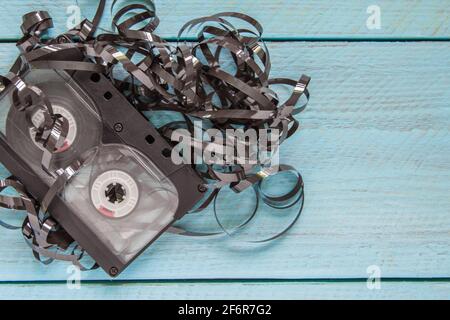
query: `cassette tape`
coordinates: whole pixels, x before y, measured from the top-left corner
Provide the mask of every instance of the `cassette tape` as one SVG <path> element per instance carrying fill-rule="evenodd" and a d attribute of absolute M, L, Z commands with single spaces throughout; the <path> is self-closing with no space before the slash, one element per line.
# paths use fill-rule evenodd
<path fill-rule="evenodd" d="M 130 104 L 108 79 L 101 74 L 83 71 L 67 72 L 51 70 L 32 70 L 22 77 L 25 83 L 38 87 L 48 98 L 55 114 L 60 114 L 67 120 L 69 128 L 64 144 L 56 151 L 49 171 L 65 168 L 79 158 L 84 158 L 82 167 L 51 203 L 48 212 L 87 253 L 111 276 L 117 276 L 151 244 L 175 222 L 196 205 L 203 197 L 203 181 L 189 165 L 179 165 L 171 162 L 172 147 L 148 120 Z M 0 144 L 1 160 L 11 173 L 21 181 L 36 200 L 42 201 L 49 189 L 55 182 L 56 178 L 48 174 L 41 166 L 43 151 L 41 146 L 35 142 L 34 127 L 38 127 L 44 116 L 41 109 L 37 108 L 20 111 L 13 106 L 13 88 L 6 88 L 2 93 L 0 103 Z"/>

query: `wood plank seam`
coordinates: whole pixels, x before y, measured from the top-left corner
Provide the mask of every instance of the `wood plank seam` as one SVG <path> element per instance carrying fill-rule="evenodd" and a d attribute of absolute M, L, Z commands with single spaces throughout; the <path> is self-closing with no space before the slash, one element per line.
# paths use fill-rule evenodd
<path fill-rule="evenodd" d="M 364 278 L 328 278 L 294 279 L 277 279 L 273 278 L 255 279 L 242 278 L 238 279 L 173 279 L 143 280 L 123 280 L 119 279 L 111 280 L 81 280 L 81 284 L 98 284 L 102 285 L 106 284 L 111 285 L 138 284 L 159 284 L 163 285 L 178 284 L 237 284 L 246 283 L 250 284 L 255 283 L 263 283 L 278 284 L 288 283 L 295 284 L 320 282 L 321 283 L 366 283 L 368 279 Z M 423 282 L 432 283 L 450 283 L 450 277 L 435 278 L 431 277 L 425 278 L 427 277 L 405 277 L 403 278 L 379 278 L 380 282 L 385 283 L 391 283 L 414 282 L 419 283 Z M 20 280 L 16 281 L 0 281 L 0 286 L 3 285 L 19 284 L 23 285 L 36 284 L 44 285 L 59 284 L 64 284 L 68 282 L 65 280 L 43 280 L 23 281 Z"/>

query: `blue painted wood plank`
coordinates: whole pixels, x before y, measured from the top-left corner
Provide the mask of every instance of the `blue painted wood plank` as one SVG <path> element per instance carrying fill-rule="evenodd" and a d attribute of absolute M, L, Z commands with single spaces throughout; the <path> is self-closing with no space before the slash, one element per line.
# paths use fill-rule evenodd
<path fill-rule="evenodd" d="M 397 299 L 438 300 L 450 300 L 450 283 L 430 282 L 406 282 L 382 282 L 380 290 L 369 290 L 365 282 L 340 282 L 336 283 L 328 282 L 286 283 L 281 282 L 277 283 L 192 283 L 148 284 L 131 283 L 81 284 L 80 289 L 69 289 L 66 284 L 0 284 L 0 299 L 17 299 L 84 300 L 91 299 L 96 300 L 100 299 L 111 300 L 167 300 L 212 300 L 216 299 L 233 300 L 269 299 L 273 300 L 316 299 L 326 300 L 343 299 L 365 299 L 390 300 Z"/>
<path fill-rule="evenodd" d="M 158 12 L 162 22 L 159 34 L 165 37 L 174 37 L 182 25 L 190 19 L 225 11 L 237 11 L 249 14 L 258 19 L 265 27 L 265 36 L 269 39 L 369 39 L 423 39 L 432 38 L 437 39 L 450 37 L 450 0 L 417 0 L 413 1 L 403 0 L 399 1 L 379 0 L 375 1 L 367 0 L 341 0 L 337 1 L 323 0 L 306 0 L 300 1 L 282 0 L 278 1 L 266 0 L 260 0 L 256 7 L 254 1 L 250 0 L 231 1 L 219 0 L 205 1 L 201 0 L 179 1 L 174 0 L 162 1 L 156 0 Z M 6 3 L 0 12 L 0 20 L 6 28 L 1 29 L 0 35 L 1 39 L 17 39 L 20 35 L 21 16 L 26 12 L 39 9 L 50 11 L 55 19 L 56 26 L 58 31 L 64 31 L 68 22 L 70 26 L 75 11 L 72 6 L 77 4 L 77 0 L 61 0 L 57 1 L 47 0 L 34 1 L 28 0 L 13 0 Z M 93 16 L 97 1 L 87 0 L 78 0 L 82 14 L 87 17 Z M 372 20 L 378 9 L 380 13 L 380 22 L 378 30 L 377 20 Z M 106 26 L 110 24 L 109 18 L 104 24 Z M 368 19 L 376 23 L 367 24 Z"/>
<path fill-rule="evenodd" d="M 120 279 L 253 279 L 356 278 L 367 277 L 367 267 L 374 265 L 379 266 L 383 277 L 448 277 L 450 273 L 450 203 L 448 196 L 450 188 L 450 75 L 449 43 L 425 43 L 270 43 L 275 76 L 297 77 L 302 71 L 314 77 L 311 85 L 312 99 L 309 109 L 299 117 L 303 128 L 301 133 L 286 144 L 282 156 L 282 161 L 294 165 L 304 174 L 307 196 L 303 216 L 292 232 L 279 241 L 263 247 L 251 247 L 233 244 L 227 239 L 196 240 L 166 234 L 122 275 Z M 58 262 L 46 268 L 35 261 L 20 234 L 0 229 L 0 280 L 48 280 L 65 279 L 67 264 Z M 0 45 L 0 69 L 4 72 L 17 53 L 13 45 Z M 102 271 L 83 273 L 83 279 L 106 279 Z"/>

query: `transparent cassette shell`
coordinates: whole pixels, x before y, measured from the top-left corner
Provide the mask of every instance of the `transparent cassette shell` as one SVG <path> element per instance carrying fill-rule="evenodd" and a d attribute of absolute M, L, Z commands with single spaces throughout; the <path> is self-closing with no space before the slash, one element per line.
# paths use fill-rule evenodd
<path fill-rule="evenodd" d="M 26 84 L 35 86 L 42 90 L 51 103 L 54 113 L 64 115 L 69 123 L 69 132 L 63 148 L 55 153 L 49 170 L 53 172 L 61 168 L 65 168 L 72 164 L 80 155 L 100 144 L 102 135 L 102 128 L 100 116 L 90 99 L 66 73 L 52 70 L 33 70 L 25 75 L 23 79 Z M 0 129 L 8 144 L 27 164 L 34 172 L 50 186 L 55 179 L 42 170 L 41 163 L 44 148 L 35 142 L 35 133 L 30 121 L 35 125 L 39 125 L 43 118 L 42 110 L 37 107 L 32 107 L 22 112 L 13 106 L 12 95 L 13 91 L 11 87 L 0 101 Z"/>
<path fill-rule="evenodd" d="M 125 264 L 141 251 L 173 222 L 178 205 L 178 193 L 171 181 L 161 173 L 155 165 L 138 151 L 125 145 L 105 145 L 98 148 L 95 154 L 92 158 L 67 185 L 64 191 L 63 198 L 74 210 L 75 214 L 96 233 L 100 240 L 107 245 L 116 256 Z M 117 187 L 116 194 L 111 200 L 110 186 Z"/>

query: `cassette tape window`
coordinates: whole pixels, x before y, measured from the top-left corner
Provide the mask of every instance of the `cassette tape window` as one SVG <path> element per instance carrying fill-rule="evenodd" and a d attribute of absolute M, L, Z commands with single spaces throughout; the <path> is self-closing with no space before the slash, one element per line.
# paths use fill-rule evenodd
<path fill-rule="evenodd" d="M 61 168 L 67 168 L 74 160 L 93 148 L 97 147 L 101 143 L 102 132 L 101 119 L 92 102 L 76 85 L 67 73 L 50 70 L 32 70 L 23 79 L 27 84 L 35 86 L 44 92 L 49 100 L 55 113 L 60 114 L 68 120 L 69 128 L 65 144 L 55 153 L 49 170 L 53 172 Z M 42 146 L 35 142 L 35 133 L 34 128 L 39 126 L 43 120 L 43 111 L 38 105 L 23 112 L 13 105 L 13 90 L 9 90 L 0 102 L 0 129 L 11 147 L 27 164 L 34 172 L 50 186 L 56 180 L 46 172 L 42 170 L 41 161 L 44 152 Z"/>
<path fill-rule="evenodd" d="M 64 193 L 64 199 L 72 207 L 75 214 L 94 231 L 101 241 L 106 244 L 115 255 L 125 264 L 132 259 L 173 222 L 178 205 L 178 193 L 171 181 L 166 178 L 154 165 L 139 152 L 130 147 L 123 145 L 105 145 L 98 148 L 95 154 L 66 187 Z"/>

